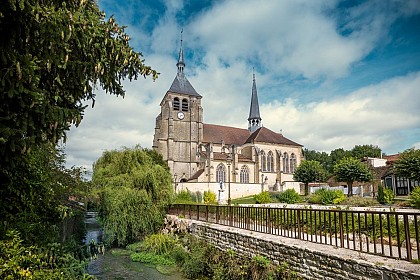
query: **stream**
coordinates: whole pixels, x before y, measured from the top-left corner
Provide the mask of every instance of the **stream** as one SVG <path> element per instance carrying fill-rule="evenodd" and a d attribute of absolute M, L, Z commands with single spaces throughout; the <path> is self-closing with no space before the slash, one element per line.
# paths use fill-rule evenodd
<path fill-rule="evenodd" d="M 187 279 L 179 272 L 175 272 L 170 275 L 164 275 L 157 271 L 154 267 L 138 262 L 131 261 L 130 256 L 113 256 L 108 248 L 104 254 L 98 254 L 97 258 L 90 261 L 87 268 L 87 273 L 96 276 L 99 280 L 104 279 L 135 279 L 158 280 L 182 280 Z M 103 230 L 101 229 L 97 219 L 97 212 L 86 212 L 86 235 L 85 242 L 88 246 L 93 238 L 96 244 L 101 244 L 103 241 Z"/>

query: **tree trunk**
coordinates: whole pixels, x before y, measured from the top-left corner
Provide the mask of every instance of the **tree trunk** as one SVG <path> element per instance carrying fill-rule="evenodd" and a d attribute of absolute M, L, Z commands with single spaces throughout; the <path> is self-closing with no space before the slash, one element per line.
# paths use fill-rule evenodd
<path fill-rule="evenodd" d="M 309 192 L 309 183 L 305 183 L 305 188 L 304 193 L 305 191 L 305 196 L 308 196 Z"/>
<path fill-rule="evenodd" d="M 353 191 L 352 186 L 353 182 L 347 182 L 348 188 L 348 197 L 354 196 L 353 195 Z"/>

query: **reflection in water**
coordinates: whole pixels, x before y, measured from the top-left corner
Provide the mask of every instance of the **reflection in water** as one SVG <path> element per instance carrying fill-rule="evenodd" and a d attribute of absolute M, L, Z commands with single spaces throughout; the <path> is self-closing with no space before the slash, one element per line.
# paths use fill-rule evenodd
<path fill-rule="evenodd" d="M 164 275 L 158 272 L 155 268 L 147 266 L 138 262 L 132 262 L 129 256 L 114 256 L 107 250 L 104 255 L 98 253 L 98 258 L 90 261 L 87 269 L 87 273 L 96 276 L 99 280 L 104 279 L 136 279 L 159 280 L 181 280 L 186 279 L 178 272 L 171 275 Z M 100 227 L 97 217 L 97 212 L 87 212 L 85 222 L 87 231 L 85 240 L 85 244 L 89 245 L 93 238 L 95 244 L 99 244 L 103 243 L 103 231 Z"/>

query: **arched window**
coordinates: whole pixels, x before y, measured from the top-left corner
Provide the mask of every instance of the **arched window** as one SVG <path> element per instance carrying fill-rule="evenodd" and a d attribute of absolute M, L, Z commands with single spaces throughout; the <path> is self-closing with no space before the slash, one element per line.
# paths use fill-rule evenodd
<path fill-rule="evenodd" d="M 175 110 L 179 110 L 180 108 L 180 101 L 178 97 L 175 97 L 173 103 L 173 109 Z"/>
<path fill-rule="evenodd" d="M 248 166 L 245 165 L 241 167 L 240 176 L 240 183 L 249 183 L 249 170 Z"/>
<path fill-rule="evenodd" d="M 266 162 L 267 160 L 265 152 L 262 149 L 260 153 L 261 161 L 261 169 L 262 171 L 266 171 L 267 169 L 267 162 Z"/>
<path fill-rule="evenodd" d="M 224 165 L 220 163 L 217 167 L 216 170 L 216 181 L 218 182 L 223 181 L 221 182 L 226 182 L 225 177 L 226 179 L 226 170 Z"/>
<path fill-rule="evenodd" d="M 267 155 L 267 171 L 270 172 L 274 172 L 274 159 L 273 154 L 270 150 Z"/>
<path fill-rule="evenodd" d="M 290 169 L 289 171 L 289 157 L 287 153 L 285 152 L 283 155 L 283 172 L 285 173 L 289 173 Z"/>
<path fill-rule="evenodd" d="M 296 157 L 294 153 L 292 153 L 290 157 L 290 173 L 294 173 L 296 166 Z"/>
<path fill-rule="evenodd" d="M 188 106 L 189 108 L 188 101 L 187 99 L 183 99 L 182 102 L 182 111 L 188 111 Z"/>

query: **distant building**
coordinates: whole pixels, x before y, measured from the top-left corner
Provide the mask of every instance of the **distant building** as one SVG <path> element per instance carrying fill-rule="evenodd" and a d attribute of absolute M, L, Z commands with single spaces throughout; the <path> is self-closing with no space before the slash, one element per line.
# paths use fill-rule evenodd
<path fill-rule="evenodd" d="M 250 109 L 248 119 L 248 129 L 203 123 L 204 110 L 201 106 L 202 97 L 194 88 L 188 80 L 184 73 L 185 65 L 181 39 L 181 45 L 177 65 L 178 70 L 175 79 L 160 103 L 161 111 L 157 117 L 153 144 L 153 148 L 159 152 L 167 162 L 176 182 L 187 182 L 196 184 L 190 184 L 188 188 L 203 189 L 213 187 L 221 182 L 225 185 L 229 182 L 233 183 L 236 191 L 233 197 L 247 194 L 243 189 L 248 189 L 248 193 L 257 191 L 261 188 L 254 188 L 249 184 L 257 184 L 265 189 L 294 188 L 299 192 L 299 184 L 293 180 L 293 172 L 303 159 L 302 146 L 278 133 L 262 126 L 262 121 L 259 108 L 256 82 L 254 73 L 252 84 Z"/>
<path fill-rule="evenodd" d="M 400 157 L 400 154 L 394 154 L 396 155 L 383 156 L 383 159 L 375 159 L 376 165 L 371 165 L 374 169 L 377 179 L 380 179 L 381 183 L 386 187 L 393 190 L 395 195 L 409 195 L 413 190 L 415 186 L 420 186 L 420 182 L 408 179 L 408 178 L 397 176 L 394 171 L 393 165 L 396 160 Z M 371 161 L 368 162 L 371 163 Z"/>

